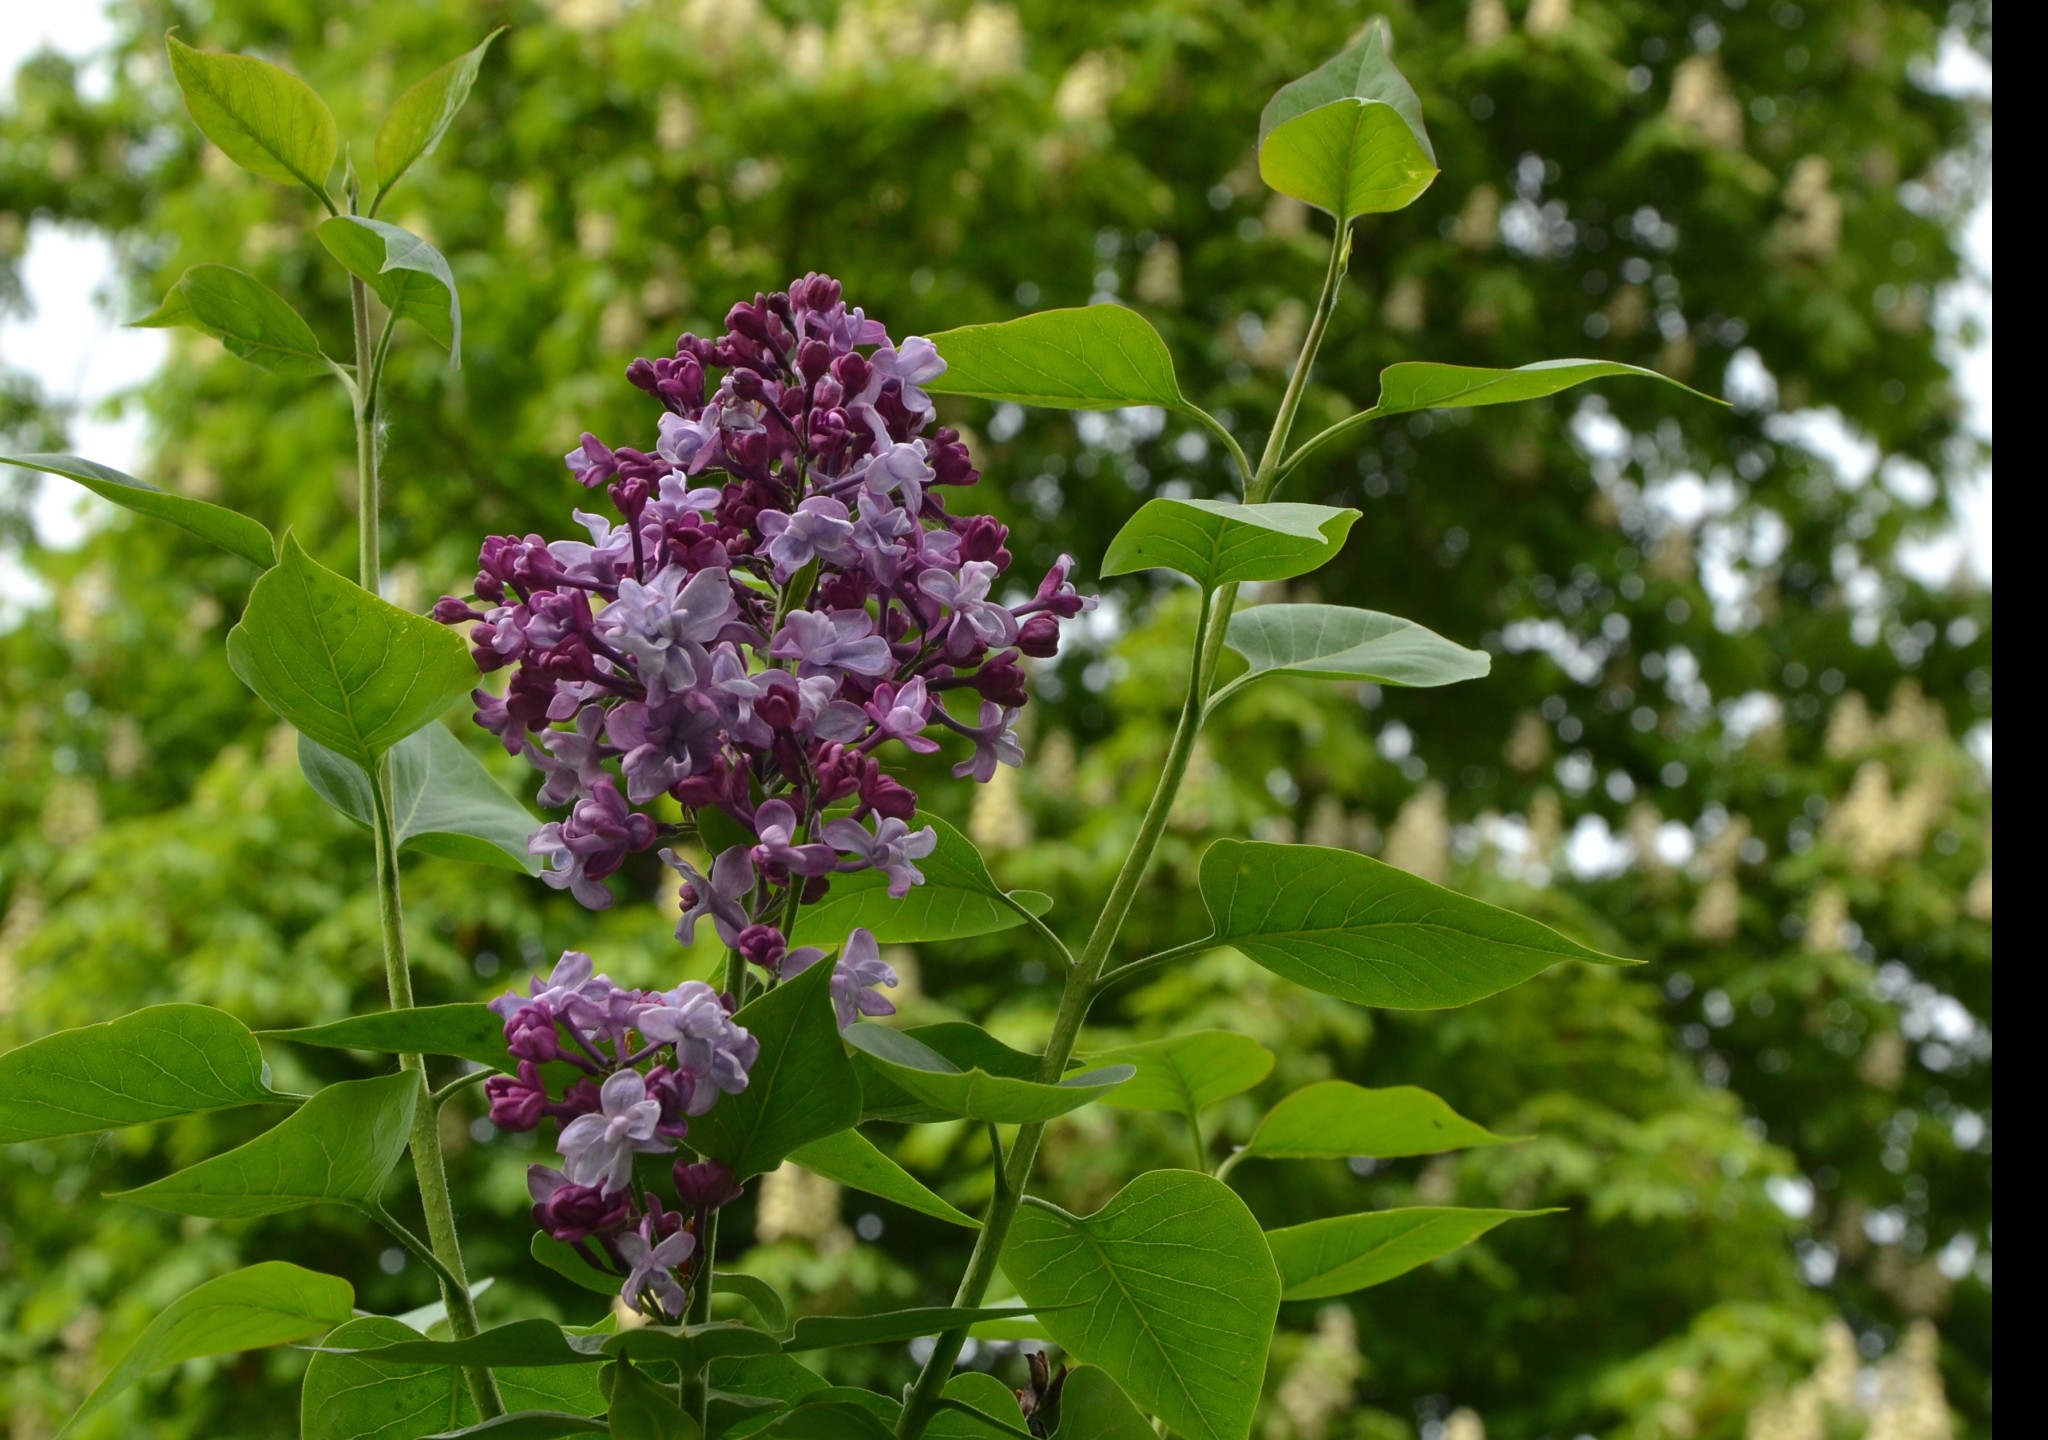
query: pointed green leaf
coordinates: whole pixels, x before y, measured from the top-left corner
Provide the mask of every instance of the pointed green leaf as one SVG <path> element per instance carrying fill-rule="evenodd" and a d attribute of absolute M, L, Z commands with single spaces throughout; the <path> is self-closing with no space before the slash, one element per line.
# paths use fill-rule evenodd
<path fill-rule="evenodd" d="M 355 1016 L 320 1026 L 260 1032 L 264 1037 L 329 1048 L 451 1056 L 466 1059 L 509 1073 L 516 1071 L 516 1062 L 506 1049 L 503 1020 L 481 1003 L 451 1003 Z"/>
<path fill-rule="evenodd" d="M 758 1433 L 776 1440 L 893 1440 L 893 1428 L 875 1413 L 875 1407 L 858 1400 L 814 1399 L 792 1409 Z M 831 1387 L 835 1393 L 848 1387 Z M 876 1395 L 875 1400 L 887 1400 Z"/>
<path fill-rule="evenodd" d="M 325 1347 L 388 1362 L 450 1366 L 479 1365 L 490 1367 L 546 1367 L 603 1363 L 606 1358 L 605 1343 L 618 1337 L 604 1333 L 569 1335 L 554 1321 L 536 1318 L 511 1322 L 460 1340 L 402 1339 L 356 1347 Z"/>
<path fill-rule="evenodd" d="M 0 463 L 70 478 L 100 497 L 142 515 L 164 520 L 266 569 L 275 563 L 275 544 L 268 530 L 255 520 L 219 506 L 167 492 L 126 473 L 77 456 L 61 454 L 30 454 L 26 455 L 0 455 Z"/>
<path fill-rule="evenodd" d="M 1262 1082 L 1274 1067 L 1274 1053 L 1251 1038 L 1222 1030 L 1204 1030 L 1079 1057 L 1076 1063 L 1093 1067 L 1108 1064 L 1129 1064 L 1136 1070 L 1132 1079 L 1105 1098 L 1104 1103 L 1119 1108 L 1194 1113 Z"/>
<path fill-rule="evenodd" d="M 798 1319 L 785 1349 L 792 1353 L 873 1344 L 886 1344 L 937 1334 L 985 1320 L 1014 1318 L 1026 1312 L 1015 1305 L 985 1308 L 953 1307 L 925 1307 L 875 1314 L 835 1316 L 806 1316 Z"/>
<path fill-rule="evenodd" d="M 1151 324 L 1135 312 L 1116 303 L 1043 311 L 1006 322 L 962 327 L 930 337 L 948 366 L 944 374 L 924 385 L 928 391 L 1063 409 L 1109 409 L 1144 405 L 1186 409 L 1167 346 Z"/>
<path fill-rule="evenodd" d="M 405 1072 L 333 1085 L 321 1090 L 278 1126 L 240 1147 L 139 1188 L 115 1194 L 115 1198 L 175 1213 L 230 1220 L 270 1215 L 317 1203 L 337 1203 L 366 1208 L 377 1204 L 386 1179 L 405 1148 L 423 1083 L 415 1072 Z"/>
<path fill-rule="evenodd" d="M 474 1421 L 476 1415 L 460 1371 L 452 1367 L 381 1360 L 367 1355 L 332 1353 L 339 1348 L 368 1349 L 423 1337 L 413 1328 L 393 1318 L 369 1316 L 345 1324 L 328 1336 L 327 1347 L 311 1356 L 301 1389 L 301 1440 L 408 1440 L 432 1432 L 445 1432 Z"/>
<path fill-rule="evenodd" d="M 1001 1265 L 1052 1337 L 1075 1358 L 1104 1367 L 1138 1404 L 1190 1440 L 1245 1440 L 1263 1382 L 1267 1349 L 1280 1302 L 1281 1283 L 1263 1236 L 1243 1201 L 1217 1179 L 1187 1171 L 1156 1171 L 1140 1176 L 1092 1216 L 1077 1217 L 1031 1196 L 1017 1212 Z"/>
<path fill-rule="evenodd" d="M 379 128 L 375 142 L 374 161 L 378 182 L 376 198 L 379 202 L 418 158 L 432 153 L 468 97 L 488 48 L 505 27 L 492 30 L 479 45 L 446 63 L 406 90 L 387 114 Z"/>
<path fill-rule="evenodd" d="M 1418 1207 L 1336 1217 L 1269 1232 L 1266 1237 L 1285 1286 L 1285 1300 L 1306 1300 L 1337 1296 L 1379 1284 L 1461 1247 L 1508 1220 L 1556 1212 L 1552 1210 L 1531 1211 Z"/>
<path fill-rule="evenodd" d="M 1094 1365 L 1080 1365 L 1068 1374 L 1062 1393 L 1059 1427 L 1053 1440 L 1157 1440 L 1156 1431 L 1106 1370 Z"/>
<path fill-rule="evenodd" d="M 532 874 L 538 873 L 540 862 L 528 852 L 528 841 L 540 824 L 515 798 L 506 793 L 472 752 L 443 725 L 430 724 L 399 741 L 392 749 L 393 822 L 402 849 Z M 298 744 L 301 768 L 313 790 L 336 809 L 368 828 L 374 824 L 371 782 L 364 768 L 301 734 Z"/>
<path fill-rule="evenodd" d="M 558 1440 L 562 1437 L 582 1435 L 609 1435 L 613 1433 L 605 1420 L 552 1410 L 521 1410 L 471 1425 L 426 1436 L 421 1440 Z M 498 1378 L 509 1405 L 512 1387 L 507 1385 L 505 1374 L 499 1373 Z M 606 1402 L 600 1397 L 596 1403 L 601 1411 Z"/>
<path fill-rule="evenodd" d="M 178 1299 L 156 1317 L 60 1431 L 63 1436 L 147 1375 L 190 1359 L 291 1343 L 346 1324 L 352 1316 L 353 1290 L 346 1280 L 271 1260 L 209 1280 Z"/>
<path fill-rule="evenodd" d="M 985 1372 L 967 1370 L 955 1375 L 947 1381 L 941 1393 L 944 1398 L 970 1407 L 1013 1431 L 1028 1433 L 1015 1393 L 994 1376 Z M 1006 1431 L 954 1409 L 946 1409 L 933 1416 L 923 1434 L 931 1440 L 990 1440 Z"/>
<path fill-rule="evenodd" d="M 314 376 L 334 373 L 311 328 L 285 300 L 261 282 L 243 272 L 224 265 L 204 264 L 190 267 L 171 288 L 157 311 L 131 323 L 138 328 L 192 327 L 216 338 L 233 354 L 264 369 L 288 376 Z"/>
<path fill-rule="evenodd" d="M 758 1356 L 780 1352 L 781 1342 L 767 1333 L 736 1321 L 718 1321 L 700 1325 L 676 1327 L 644 1327 L 621 1331 L 602 1342 L 605 1355 L 628 1358 L 641 1363 L 663 1361 L 675 1363 L 683 1374 L 697 1374 L 713 1359 Z"/>
<path fill-rule="evenodd" d="M 622 1276 L 601 1271 L 589 1264 L 575 1248 L 537 1230 L 530 1238 L 530 1252 L 536 1261 L 586 1290 L 609 1296 L 621 1294 Z"/>
<path fill-rule="evenodd" d="M 613 1440 L 702 1440 L 696 1421 L 681 1408 L 671 1386 L 661 1384 L 624 1359 L 616 1364 L 611 1383 L 608 1428 Z"/>
<path fill-rule="evenodd" d="M 0 1055 L 0 1091 L 8 1100 L 0 1109 L 0 1145 L 89 1133 L 235 1106 L 292 1099 L 272 1092 L 257 1040 L 240 1021 L 222 1011 L 199 1005 L 173 1004 L 145 1008 L 114 1021 L 53 1034 Z"/>
<path fill-rule="evenodd" d="M 980 1027 L 966 1022 L 946 1022 L 909 1028 L 902 1032 L 963 1071 L 979 1069 L 993 1075 L 1028 1081 L 1036 1080 L 1042 1063 L 1040 1057 L 1010 1049 Z M 881 1066 L 864 1052 L 857 1052 L 852 1058 L 863 1090 L 863 1118 L 913 1123 L 931 1123 L 956 1118 L 948 1111 L 936 1106 L 898 1085 Z"/>
<path fill-rule="evenodd" d="M 1271 604 L 1235 611 L 1227 631 L 1227 644 L 1251 662 L 1250 675 L 1293 674 L 1325 679 L 1360 680 L 1393 686 L 1429 687 L 1485 677 L 1490 671 L 1490 654 L 1464 648 L 1413 622 L 1374 611 L 1321 604 Z"/>
<path fill-rule="evenodd" d="M 1203 856 L 1199 884 L 1216 928 L 1215 943 L 1234 947 L 1269 970 L 1312 989 L 1359 1004 L 1400 1009 L 1434 1009 L 1466 1004 L 1519 983 L 1564 960 L 1633 965 L 1589 949 L 1534 921 L 1476 900 L 1360 854 L 1341 849 L 1227 840 L 1216 841 Z"/>
<path fill-rule="evenodd" d="M 1266 106 L 1260 123 L 1259 162 L 1262 179 L 1276 190 L 1328 211 L 1344 223 L 1355 215 L 1401 210 L 1426 190 L 1438 172 L 1416 93 L 1388 58 L 1392 35 L 1385 19 L 1374 18 L 1358 41 L 1310 74 L 1283 87 Z"/>
<path fill-rule="evenodd" d="M 1128 1065 L 1113 1065 L 1067 1077 L 1054 1086 L 991 1073 L 977 1066 L 965 1070 L 937 1051 L 908 1034 L 875 1024 L 857 1024 L 846 1031 L 845 1039 L 866 1056 L 863 1073 L 872 1065 L 891 1083 L 932 1108 L 950 1116 L 1004 1124 L 1042 1123 L 1104 1096 L 1134 1073 Z"/>
<path fill-rule="evenodd" d="M 868 928 L 880 943 L 911 943 L 961 938 L 1000 931 L 1024 924 L 1026 920 L 1000 898 L 1003 894 L 973 843 L 946 822 L 930 815 L 919 815 L 916 825 L 933 827 L 939 840 L 932 854 L 916 863 L 926 879 L 899 900 L 888 895 L 888 877 L 876 869 L 834 876 L 825 898 L 799 910 L 794 933 L 802 943 L 837 947 L 854 928 Z M 1051 898 L 1031 891 L 1018 891 L 1012 897 L 1032 913 L 1041 915 L 1051 908 Z"/>
<path fill-rule="evenodd" d="M 715 1295 L 732 1294 L 744 1300 L 755 1312 L 771 1332 L 780 1335 L 788 1333 L 789 1321 L 786 1303 L 780 1293 L 772 1284 L 754 1275 L 736 1272 L 719 1271 L 715 1273 Z M 799 1163 L 804 1152 L 798 1151 Z M 858 1135 L 853 1130 L 843 1134 Z M 814 1142 L 822 1145 L 830 1142 Z"/>
<path fill-rule="evenodd" d="M 1360 511 L 1286 502 L 1249 505 L 1228 502 L 1156 498 L 1148 501 L 1111 541 L 1100 571 L 1104 577 L 1163 567 L 1187 575 L 1206 591 L 1227 583 L 1291 578 L 1316 570 L 1336 556 Z"/>
<path fill-rule="evenodd" d="M 714 1392 L 710 1405 L 711 1433 L 721 1440 L 737 1440 L 759 1432 L 775 1418 L 778 1412 L 830 1388 L 824 1379 L 786 1354 L 767 1356 L 731 1358 L 714 1361 L 709 1373 Z"/>
<path fill-rule="evenodd" d="M 741 1181 L 776 1167 L 795 1150 L 858 1124 L 861 1108 L 859 1085 L 840 1040 L 830 989 L 833 965 L 820 963 L 741 1008 L 734 1019 L 760 1042 L 761 1050 L 742 1093 L 724 1096 L 709 1113 L 692 1121 L 689 1142 L 700 1153 L 727 1163 Z"/>
<path fill-rule="evenodd" d="M 451 368 L 461 368 L 461 313 L 456 283 L 446 259 L 427 241 L 402 227 L 359 216 L 336 216 L 320 223 L 317 232 L 321 241 L 344 267 L 371 286 L 391 312 L 419 323 L 450 355 Z"/>
<path fill-rule="evenodd" d="M 228 657 L 236 674 L 283 718 L 322 745 L 367 768 L 396 743 L 434 719 L 476 684 L 476 670 L 461 639 L 446 627 L 393 606 L 313 561 L 287 532 L 277 566 L 258 581 L 239 624 L 228 635 Z"/>
<path fill-rule="evenodd" d="M 1457 1149 L 1505 1143 L 1509 1140 L 1461 1117 L 1436 1095 L 1411 1085 L 1371 1090 L 1339 1079 L 1311 1085 L 1283 1099 L 1262 1119 L 1250 1142 L 1239 1153 L 1242 1158 L 1344 1158 L 1358 1156 L 1385 1158 L 1434 1154 Z"/>
<path fill-rule="evenodd" d="M 844 1186 L 870 1194 L 955 1225 L 978 1230 L 979 1223 L 940 1198 L 854 1129 L 849 1129 L 799 1148 L 788 1157 L 800 1166 Z"/>
<path fill-rule="evenodd" d="M 171 68 L 195 125 L 219 148 L 245 170 L 281 183 L 301 183 L 325 199 L 325 183 L 338 149 L 337 127 L 328 106 L 305 82 L 274 65 L 252 57 L 201 52 L 168 35 L 167 44 Z"/>

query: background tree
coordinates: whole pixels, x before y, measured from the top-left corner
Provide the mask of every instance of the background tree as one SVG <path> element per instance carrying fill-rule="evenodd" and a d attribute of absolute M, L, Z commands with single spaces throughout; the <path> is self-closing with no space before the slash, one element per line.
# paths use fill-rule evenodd
<path fill-rule="evenodd" d="M 1647 364 L 1743 402 L 1725 414 L 1625 381 L 1547 404 L 1390 421 L 1310 459 L 1282 494 L 1366 509 L 1321 598 L 1393 609 L 1497 656 L 1488 690 L 1341 695 L 1274 682 L 1235 701 L 1201 755 L 1129 944 L 1194 938 L 1193 862 L 1212 831 L 1254 819 L 1265 837 L 1354 845 L 1654 962 L 1635 973 L 1563 973 L 1448 1017 L 1369 1014 L 1295 990 L 1224 951 L 1124 996 L 1096 1048 L 1199 1013 L 1281 1050 L 1273 1092 L 1324 1075 L 1424 1083 L 1487 1125 L 1541 1139 L 1452 1161 L 1293 1171 L 1325 1207 L 1447 1201 L 1571 1206 L 1334 1310 L 1291 1306 L 1268 1393 L 1274 1436 L 1395 1435 L 1472 1406 L 1495 1434 L 1728 1435 L 1826 1410 L 1824 1319 L 1842 1316 L 1868 1361 L 1932 1319 L 1950 1405 L 1989 1430 L 1990 812 L 1988 773 L 1955 738 L 1990 717 L 1990 599 L 1963 582 L 1927 588 L 1897 565 L 1900 539 L 1941 523 L 1953 483 L 1978 462 L 1929 318 L 1973 190 L 1973 113 L 1913 80 L 1946 24 L 1989 46 L 1988 12 L 1887 0 L 1821 7 L 1483 1 L 1388 10 L 1446 177 L 1412 210 L 1361 225 L 1338 346 L 1324 354 L 1300 434 L 1371 402 L 1379 366 L 1415 356 L 1497 366 L 1571 352 Z M 828 268 L 900 334 L 1108 297 L 1137 305 L 1170 336 L 1192 397 L 1246 419 L 1271 413 L 1322 257 L 1306 212 L 1264 190 L 1249 159 L 1262 97 L 1343 43 L 1367 12 L 1346 6 L 657 4 L 222 4 L 130 8 L 111 90 L 88 100 L 61 58 L 25 66 L 0 126 L 0 246 L 16 257 L 36 216 L 84 221 L 116 237 L 142 315 L 186 264 L 239 263 L 339 335 L 347 296 L 318 258 L 306 202 L 238 175 L 182 124 L 160 37 L 267 54 L 306 73 L 358 134 L 428 62 L 510 22 L 436 167 L 433 231 L 468 299 L 464 369 L 402 354 L 388 387 L 388 593 L 415 608 L 467 577 L 479 532 L 539 529 L 570 492 L 559 458 L 579 427 L 645 428 L 615 374 L 734 294 Z M 266 1026 L 327 1019 L 380 984 L 367 843 L 315 799 L 217 643 L 251 575 L 174 531 L 113 522 L 75 553 L 27 552 L 55 597 L 0 639 L 0 1045 L 155 999 L 204 1000 Z M 319 1217 L 192 1228 L 88 1198 L 241 1137 L 217 1116 L 111 1141 L 19 1147 L 0 1179 L 0 1290 L 16 1427 L 50 1428 L 166 1298 Z M 1163 748 L 1175 689 L 1155 640 L 1193 624 L 1177 592 L 1117 581 L 1088 645 L 1041 675 L 1035 778 L 989 790 L 968 823 L 1011 884 L 1095 898 L 1137 819 L 1134 760 Z M 347 535 L 349 415 L 337 395 L 252 374 L 187 336 L 148 393 L 157 481 L 314 534 Z M 957 405 L 1027 570 L 1071 548 L 1091 575 L 1107 537 L 1147 495 L 1219 491 L 1222 457 L 1202 435 L 1144 412 L 1062 417 Z M 426 859 L 408 877 L 427 1001 L 494 993 L 503 971 L 578 944 L 630 983 L 654 979 L 669 900 L 591 916 L 530 884 Z M 958 1233 L 886 1206 L 842 1222 L 833 1197 L 784 1174 L 757 1199 L 749 1264 L 805 1293 L 916 1299 L 957 1266 Z M 144 1402 L 162 1436 L 289 1434 L 291 1352 L 186 1367 Z M 502 1208 L 471 1219 L 477 1272 L 577 1308 L 524 1258 L 523 1151 L 479 1123 L 444 1138 Z M 1172 1118 L 1091 1110 L 1047 1150 L 1067 1185 L 1113 1191 L 1134 1163 L 1186 1152 Z M 1043 972 L 998 939 L 898 957 L 979 985 L 977 1020 L 1024 1039 L 1049 1023 Z M 395 1312 L 428 1298 L 427 1276 L 337 1235 L 331 1247 L 369 1306 Z M 986 1142 L 933 1131 L 898 1157 L 964 1204 Z M 1809 407 L 1834 407 L 1883 463 L 1849 474 L 1798 443 Z M 1275 1224 L 1311 1204 L 1250 1161 L 1232 1177 Z M 25 449 L 62 424 L 13 385 L 0 420 Z M 1257 1094 L 1204 1143 L 1243 1142 Z M 657 898 L 652 865 L 619 886 Z"/>

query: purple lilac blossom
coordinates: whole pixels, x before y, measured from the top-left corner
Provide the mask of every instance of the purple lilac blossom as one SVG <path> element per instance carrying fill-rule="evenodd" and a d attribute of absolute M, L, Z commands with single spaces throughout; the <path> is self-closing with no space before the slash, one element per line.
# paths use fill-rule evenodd
<path fill-rule="evenodd" d="M 839 1027 L 843 1033 L 863 1016 L 883 1016 L 897 1013 L 894 1004 L 871 988 L 880 985 L 895 988 L 900 980 L 893 968 L 881 959 L 878 942 L 867 928 L 855 928 L 849 935 L 834 967 L 830 988 Z M 789 956 L 781 968 L 785 980 L 807 968 L 823 955 L 818 951 L 798 951 Z"/>

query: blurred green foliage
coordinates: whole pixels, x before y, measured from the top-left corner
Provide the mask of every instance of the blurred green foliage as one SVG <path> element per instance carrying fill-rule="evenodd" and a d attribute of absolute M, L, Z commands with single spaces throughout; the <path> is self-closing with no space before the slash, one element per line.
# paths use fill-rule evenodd
<path fill-rule="evenodd" d="M 1265 1224 L 1404 1202 L 1566 1206 L 1336 1308 L 1287 1307 L 1261 1432 L 1275 1440 L 1395 1440 L 1475 1409 L 1494 1436 L 1820 1437 L 1837 1411 L 1779 1402 L 1788 1430 L 1747 1418 L 1814 1367 L 1828 1316 L 1846 1318 L 1871 1359 L 1931 1319 L 1948 1400 L 1969 1434 L 1990 1428 L 1990 777 L 1956 737 L 1990 722 L 1991 603 L 1964 578 L 1929 589 L 1898 568 L 1899 541 L 1943 524 L 1951 484 L 1989 454 L 1969 436 L 1931 319 L 1975 185 L 1976 112 L 1916 81 L 1944 25 L 1988 46 L 1988 5 L 1484 1 L 1387 7 L 1445 172 L 1412 210 L 1367 221 L 1302 422 L 1317 427 L 1372 399 L 1377 367 L 1407 357 L 1502 365 L 1577 353 L 1649 364 L 1713 391 L 1760 361 L 1776 382 L 1730 412 L 1624 380 L 1525 407 L 1398 420 L 1315 460 L 1283 495 L 1366 510 L 1339 564 L 1285 594 L 1390 609 L 1497 655 L 1489 681 L 1428 693 L 1270 681 L 1234 701 L 1206 737 L 1125 950 L 1196 936 L 1195 857 L 1218 832 L 1358 846 L 1651 963 L 1630 973 L 1572 968 L 1445 1016 L 1367 1013 L 1296 989 L 1220 951 L 1101 1006 L 1091 1047 L 1203 1022 L 1254 1034 L 1281 1056 L 1268 1084 L 1224 1107 L 1218 1156 L 1278 1094 L 1324 1077 L 1425 1085 L 1521 1145 L 1386 1166 L 1250 1162 L 1234 1178 Z M 582 429 L 644 445 L 654 415 L 619 371 L 747 295 L 822 268 L 899 335 L 1111 296 L 1139 306 L 1169 336 L 1190 396 L 1246 425 L 1270 415 L 1322 266 L 1318 221 L 1259 185 L 1250 150 L 1265 96 L 1343 44 L 1366 14 L 1352 4 L 1145 0 L 1133 4 L 316 0 L 131 1 L 108 84 L 85 94 L 66 60 L 32 59 L 0 116 L 0 295 L 37 222 L 79 221 L 115 238 L 138 316 L 189 263 L 245 265 L 338 338 L 347 301 L 304 196 L 245 177 L 200 143 L 169 84 L 161 36 L 266 54 L 314 82 L 359 150 L 403 86 L 505 22 L 468 110 L 386 210 L 449 255 L 464 292 L 465 367 L 402 344 L 388 390 L 388 592 L 416 609 L 466 580 L 484 532 L 563 532 L 577 492 L 558 459 Z M 310 1023 L 382 1004 L 367 839 L 318 802 L 220 646 L 254 575 L 178 532 L 114 517 L 75 553 L 35 549 L 15 486 L 0 519 L 52 595 L 0 637 L 0 1046 L 167 998 L 212 1002 L 264 1027 Z M 322 1211 L 251 1223 L 182 1222 L 94 1198 L 242 1139 L 255 1120 L 234 1114 L 15 1151 L 0 1165 L 0 1401 L 18 1437 L 47 1435 L 163 1302 L 236 1262 L 315 1255 L 386 1314 L 428 1299 L 430 1280 Z M 1181 593 L 1129 580 L 1037 682 L 1031 764 L 960 814 L 1008 884 L 1048 890 L 1072 929 L 1106 890 L 1166 744 L 1193 616 Z M 350 417 L 336 387 L 277 380 L 186 334 L 145 394 L 156 480 L 295 530 L 330 565 L 352 565 Z M 1147 495 L 1222 493 L 1222 457 L 1196 433 L 1142 414 L 1068 417 L 956 405 L 1025 571 L 1072 549 L 1088 577 L 1110 534 Z M 625 981 L 673 983 L 672 894 L 644 863 L 619 888 L 643 900 L 598 917 L 519 877 L 421 859 L 406 874 L 423 1002 L 484 995 L 573 944 Z M 944 1299 L 965 1253 L 963 1233 L 884 1205 L 856 1242 L 831 1193 L 781 1177 L 739 1207 L 731 1258 L 822 1306 Z M 525 1257 L 524 1150 L 451 1106 L 446 1137 L 486 1313 L 593 1311 Z M 171 1437 L 295 1434 L 297 1351 L 188 1363 L 107 1416 L 98 1433 Z M 910 1019 L 969 1014 L 1019 1043 L 1043 1038 L 1055 992 L 1016 933 L 893 957 L 923 980 Z M 1052 1132 L 1042 1185 L 1082 1211 L 1187 1146 L 1175 1117 L 1087 1109 Z M 986 1137 L 938 1125 L 904 1132 L 896 1154 L 962 1206 L 987 1197 Z M 1830 406 L 1885 456 L 1882 478 L 1843 473 L 1794 442 L 1785 415 Z M 0 425 L 9 446 L 54 449 L 66 419 L 7 376 Z M 345 1079 L 371 1059 L 277 1047 L 280 1079 Z M 892 1389 L 910 1374 L 907 1355 L 844 1352 L 836 1377 Z"/>

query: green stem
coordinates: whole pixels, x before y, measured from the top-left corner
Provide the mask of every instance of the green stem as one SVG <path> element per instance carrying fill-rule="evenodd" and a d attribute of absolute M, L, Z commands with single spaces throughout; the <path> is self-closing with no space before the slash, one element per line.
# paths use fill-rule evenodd
<path fill-rule="evenodd" d="M 699 1211 L 702 1219 L 698 1251 L 700 1257 L 697 1280 L 685 1318 L 687 1325 L 701 1325 L 709 1322 L 714 1288 L 714 1262 L 720 1211 L 716 1208 Z M 683 1408 L 696 1421 L 699 1435 L 708 1435 L 708 1405 L 710 1390 L 707 1360 L 700 1372 L 681 1376 L 681 1400 Z"/>
<path fill-rule="evenodd" d="M 1220 942 L 1213 936 L 1174 947 L 1112 969 L 1101 975 L 1095 985 L 1098 991 L 1137 975 L 1162 967 L 1167 964 L 1217 948 Z"/>

